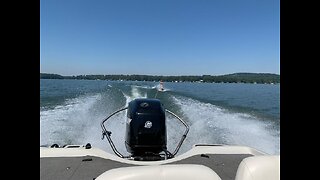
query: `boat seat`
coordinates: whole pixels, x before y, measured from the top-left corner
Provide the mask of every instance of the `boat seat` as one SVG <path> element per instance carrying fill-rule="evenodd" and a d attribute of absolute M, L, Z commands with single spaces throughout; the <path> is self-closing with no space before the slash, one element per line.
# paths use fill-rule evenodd
<path fill-rule="evenodd" d="M 179 179 L 188 180 L 193 180 L 197 179 L 206 180 L 222 180 L 214 171 L 207 167 L 202 165 L 184 164 L 179 165 L 160 165 L 144 166 L 126 167 L 113 169 L 105 172 L 96 178 L 96 180 L 141 180 L 175 180 Z"/>
<path fill-rule="evenodd" d="M 279 180 L 280 178 L 280 155 L 269 155 L 267 156 L 254 156 L 243 159 L 240 164 L 237 171 L 235 180 Z"/>

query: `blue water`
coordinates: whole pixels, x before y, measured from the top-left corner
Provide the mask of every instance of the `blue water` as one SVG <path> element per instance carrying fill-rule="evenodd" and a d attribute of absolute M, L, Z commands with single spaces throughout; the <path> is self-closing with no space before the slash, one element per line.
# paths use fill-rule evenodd
<path fill-rule="evenodd" d="M 106 140 L 102 141 L 100 123 L 108 115 L 114 111 L 127 105 L 130 100 L 141 97 L 156 98 L 160 99 L 166 108 L 174 112 L 184 119 L 190 126 L 190 131 L 178 154 L 180 154 L 190 149 L 192 145 L 199 143 L 210 143 L 249 146 L 270 154 L 280 154 L 280 85 L 264 84 L 214 83 L 182 83 L 164 82 L 165 92 L 158 92 L 156 88 L 159 82 L 119 81 L 62 80 L 47 80 L 41 79 L 40 84 L 40 145 L 49 145 L 55 143 L 62 145 L 67 144 L 84 144 L 89 143 L 112 153 Z M 112 138 L 119 150 L 125 153 L 124 140 L 125 113 L 122 113 L 107 125 L 113 133 Z M 183 132 L 183 127 L 174 121 L 172 117 L 168 117 L 168 148 L 174 149 Z"/>

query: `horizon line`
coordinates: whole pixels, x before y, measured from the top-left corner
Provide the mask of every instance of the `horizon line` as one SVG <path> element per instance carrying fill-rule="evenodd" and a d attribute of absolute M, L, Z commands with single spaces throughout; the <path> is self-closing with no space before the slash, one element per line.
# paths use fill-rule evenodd
<path fill-rule="evenodd" d="M 141 74 L 120 74 L 122 73 L 118 74 L 86 74 L 70 75 L 63 75 L 56 73 L 49 73 L 45 72 L 41 72 L 39 73 L 46 74 L 53 74 L 63 76 L 79 76 L 83 75 L 81 76 L 94 75 L 126 75 L 130 76 L 134 75 L 151 76 L 207 76 L 205 75 L 214 76 L 221 76 L 235 74 L 244 74 L 242 73 L 251 74 L 269 74 L 280 75 L 280 73 L 278 74 L 279 73 L 262 72 L 238 72 L 225 74 L 215 75 L 210 74 L 194 75 L 157 75 Z"/>

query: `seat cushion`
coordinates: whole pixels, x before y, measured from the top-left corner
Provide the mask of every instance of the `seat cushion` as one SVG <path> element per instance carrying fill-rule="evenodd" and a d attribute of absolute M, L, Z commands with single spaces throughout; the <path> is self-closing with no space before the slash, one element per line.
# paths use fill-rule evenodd
<path fill-rule="evenodd" d="M 96 178 L 96 180 L 108 180 L 112 179 L 113 180 L 175 180 L 179 179 L 188 180 L 193 180 L 197 179 L 206 180 L 222 180 L 214 171 L 207 167 L 202 165 L 182 164 L 177 165 L 165 165 L 143 166 L 129 167 L 119 168 L 113 169 L 105 172 Z"/>
<path fill-rule="evenodd" d="M 280 178 L 280 156 L 278 155 L 273 156 L 269 155 L 271 156 L 256 156 L 250 157 L 243 159 L 238 168 L 236 175 L 236 180 L 279 180 Z"/>

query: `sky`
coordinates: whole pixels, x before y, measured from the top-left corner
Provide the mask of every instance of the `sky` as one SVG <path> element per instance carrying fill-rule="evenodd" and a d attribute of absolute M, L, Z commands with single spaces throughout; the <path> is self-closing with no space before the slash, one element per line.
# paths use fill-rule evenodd
<path fill-rule="evenodd" d="M 280 0 L 40 0 L 40 72 L 64 75 L 115 74 L 167 75 L 220 75 L 240 72 L 263 73 L 271 73 L 280 74 Z"/>

